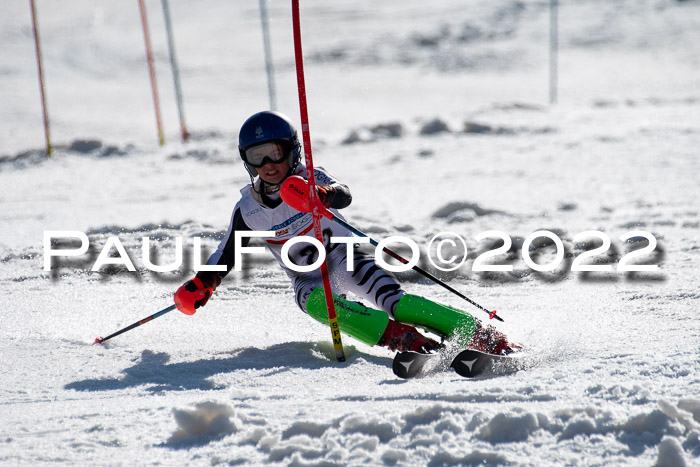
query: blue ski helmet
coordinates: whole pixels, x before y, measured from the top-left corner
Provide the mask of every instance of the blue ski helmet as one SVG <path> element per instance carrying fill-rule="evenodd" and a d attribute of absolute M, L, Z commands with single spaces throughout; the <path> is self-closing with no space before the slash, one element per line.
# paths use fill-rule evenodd
<path fill-rule="evenodd" d="M 247 170 L 253 179 L 258 175 L 253 164 L 250 164 L 246 156 L 246 151 L 251 148 L 262 144 L 274 142 L 281 145 L 291 173 L 300 162 L 302 152 L 296 129 L 290 120 L 283 114 L 273 111 L 263 111 L 253 115 L 246 120 L 239 131 L 239 152 Z"/>

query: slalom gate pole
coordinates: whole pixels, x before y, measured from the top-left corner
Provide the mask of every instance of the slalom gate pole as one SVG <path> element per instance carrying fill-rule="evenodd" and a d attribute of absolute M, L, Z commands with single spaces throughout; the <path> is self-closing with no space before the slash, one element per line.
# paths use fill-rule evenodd
<path fill-rule="evenodd" d="M 45 86 L 43 76 L 42 57 L 41 53 L 39 36 L 37 20 L 36 9 L 34 0 L 30 0 L 30 4 L 36 53 L 39 79 L 40 89 L 42 104 L 43 118 L 46 148 L 47 157 L 52 156 L 52 148 L 50 140 L 49 121 L 45 92 Z"/>
<path fill-rule="evenodd" d="M 550 23 L 549 46 L 549 101 L 550 105 L 557 103 L 558 85 L 558 0 L 550 0 Z"/>
<path fill-rule="evenodd" d="M 299 98 L 305 159 L 309 185 L 308 196 L 309 202 L 312 207 L 313 226 L 316 239 L 324 246 L 324 242 L 321 224 L 321 214 L 317 200 L 316 186 L 311 147 L 304 74 L 299 11 L 299 0 L 292 0 L 293 33 Z M 333 343 L 337 361 L 341 362 L 345 361 L 345 357 L 341 337 L 339 324 L 337 319 L 330 280 L 326 260 L 321 266 L 324 293 L 328 312 L 329 324 L 331 328 Z"/>
<path fill-rule="evenodd" d="M 261 24 L 263 39 L 265 61 L 268 89 L 268 94 L 270 106 L 270 110 L 277 111 L 277 106 L 275 78 L 270 37 L 269 22 L 269 16 L 267 6 L 267 0 L 259 0 L 259 4 Z"/>
<path fill-rule="evenodd" d="M 174 83 L 178 112 L 180 123 L 181 137 L 183 142 L 187 142 L 189 135 L 185 122 L 184 107 L 180 82 L 179 70 L 177 62 L 175 45 L 174 40 L 174 34 L 173 34 L 168 0 L 162 0 L 162 5 L 165 21 L 166 31 L 168 42 L 169 55 Z"/>
<path fill-rule="evenodd" d="M 95 343 L 103 343 L 108 340 L 112 338 L 144 324 L 154 319 L 175 309 L 176 308 L 175 304 L 168 307 L 150 316 L 128 326 L 106 337 L 99 337 L 95 339 Z"/>
<path fill-rule="evenodd" d="M 159 104 L 155 71 L 154 66 L 147 20 L 146 8 L 143 0 L 138 0 L 141 16 L 145 42 L 147 59 L 153 98 L 154 104 L 159 143 L 161 147 L 165 144 L 164 135 L 161 121 L 160 108 Z"/>
<path fill-rule="evenodd" d="M 356 235 L 368 238 L 371 244 L 376 247 L 379 243 L 364 233 L 333 214 L 321 204 L 318 198 L 314 198 L 310 201 L 307 201 L 305 191 L 315 192 L 316 190 L 302 178 L 298 176 L 291 176 L 286 179 L 281 189 L 282 200 L 293 208 L 303 212 L 308 212 L 314 205 L 314 211 L 319 211 L 319 214 L 341 225 Z M 489 318 L 503 322 L 504 320 L 498 315 L 496 310 L 491 311 L 478 304 L 425 270 L 416 265 L 412 269 L 478 308 L 489 314 Z M 390 255 L 390 256 L 404 264 L 409 264 L 408 260 L 386 247 L 383 247 L 383 251 Z"/>

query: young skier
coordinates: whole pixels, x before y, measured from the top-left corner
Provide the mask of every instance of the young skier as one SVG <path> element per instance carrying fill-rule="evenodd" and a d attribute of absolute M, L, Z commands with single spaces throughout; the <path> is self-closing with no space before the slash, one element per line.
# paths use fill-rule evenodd
<path fill-rule="evenodd" d="M 329 324 L 320 269 L 309 272 L 298 272 L 286 267 L 281 258 L 281 250 L 287 240 L 302 235 L 313 236 L 312 215 L 294 209 L 283 202 L 280 196 L 281 183 L 290 175 L 299 175 L 306 179 L 310 176 L 301 161 L 302 151 L 296 130 L 288 118 L 278 112 L 264 111 L 251 116 L 239 131 L 239 152 L 252 181 L 241 190 L 242 197 L 235 206 L 227 234 L 208 261 L 208 265 L 226 265 L 226 272 L 200 271 L 176 291 L 174 298 L 177 308 L 188 316 L 206 304 L 213 292 L 234 266 L 235 251 L 234 234 L 238 231 L 274 231 L 274 238 L 265 238 L 268 247 L 292 281 L 296 302 L 300 309 L 322 323 Z M 377 265 L 372 257 L 360 252 L 355 246 L 352 251 L 353 270 L 348 271 L 347 245 L 329 242 L 331 237 L 350 237 L 353 233 L 324 217 L 321 221 L 325 244 L 327 264 L 334 294 L 334 301 L 341 332 L 369 345 L 385 346 L 394 351 L 415 351 L 428 354 L 441 344 L 419 332 L 414 326 L 420 326 L 445 337 L 457 337 L 461 345 L 497 355 L 507 354 L 514 351 L 505 336 L 491 327 L 484 327 L 479 320 L 464 312 L 405 292 L 392 276 Z M 338 217 L 343 219 L 337 210 L 349 206 L 352 199 L 349 189 L 321 168 L 315 168 L 314 175 L 320 201 Z M 292 245 L 288 252 L 289 259 L 296 265 L 310 265 L 316 261 L 318 253 L 315 247 L 305 242 Z M 371 308 L 343 297 L 349 291 L 371 303 Z M 243 237 L 240 244 L 247 246 L 249 237 Z"/>

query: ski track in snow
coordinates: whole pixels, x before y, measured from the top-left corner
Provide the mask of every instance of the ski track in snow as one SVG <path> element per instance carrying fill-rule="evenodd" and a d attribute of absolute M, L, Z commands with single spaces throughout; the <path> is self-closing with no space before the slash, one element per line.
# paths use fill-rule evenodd
<path fill-rule="evenodd" d="M 447 370 L 404 382 L 391 374 L 391 353 L 344 338 L 347 362 L 335 363 L 327 329 L 295 309 L 288 280 L 268 255 L 249 260 L 242 272 L 229 274 L 205 309 L 190 318 L 175 311 L 99 346 L 92 342 L 170 305 L 173 291 L 192 274 L 191 237 L 198 236 L 209 253 L 223 236 L 240 187 L 249 181 L 236 153 L 235 128 L 266 102 L 257 9 L 211 0 L 190 13 L 185 2 L 172 1 L 192 142 L 178 144 L 161 18 L 148 4 L 169 145 L 156 148 L 140 32 L 128 34 L 139 13 L 107 3 L 71 0 L 71 9 L 39 3 L 56 152 L 49 161 L 42 156 L 31 32 L 26 4 L 10 6 L 0 22 L 0 36 L 11 48 L 0 68 L 3 125 L 0 134 L 0 288 L 5 304 L 0 311 L 0 462 L 4 464 L 393 465 L 700 465 L 700 320 L 698 316 L 700 235 L 698 53 L 700 4 L 688 1 L 561 2 L 561 104 L 551 108 L 543 105 L 547 12 L 544 3 L 453 1 L 425 9 L 425 2 L 340 2 L 303 6 L 305 51 L 315 161 L 350 185 L 355 199 L 345 218 L 376 239 L 401 234 L 416 240 L 424 254 L 430 237 L 445 230 L 465 237 L 470 257 L 460 270 L 445 274 L 424 261 L 421 265 L 506 320 L 497 327 L 525 346 L 526 371 L 468 381 Z M 660 266 L 657 273 L 571 273 L 571 261 L 598 244 L 574 239 L 577 233 L 594 229 L 610 235 L 614 246 L 595 260 L 616 267 L 623 255 L 645 242 L 621 243 L 619 235 L 640 228 L 656 236 L 657 250 L 639 261 Z M 294 118 L 297 110 L 288 5 L 271 5 L 280 109 Z M 561 237 L 566 258 L 555 272 L 536 273 L 521 260 L 523 239 L 541 228 Z M 52 272 L 43 271 L 42 233 L 46 230 L 78 230 L 88 234 L 91 248 L 85 257 L 56 260 Z M 474 235 L 495 228 L 511 236 L 514 246 L 499 260 L 514 267 L 511 273 L 471 271 L 475 256 L 500 245 L 495 239 L 476 242 Z M 134 274 L 114 266 L 94 274 L 90 268 L 110 235 L 119 237 L 138 270 Z M 174 260 L 175 236 L 185 239 L 185 265 L 171 273 L 154 273 L 143 267 L 141 237 L 149 236 L 162 264 Z M 398 274 L 406 289 L 480 315 L 479 311 L 411 272 Z M 554 247 L 541 239 L 530 250 L 540 264 L 554 259 Z"/>

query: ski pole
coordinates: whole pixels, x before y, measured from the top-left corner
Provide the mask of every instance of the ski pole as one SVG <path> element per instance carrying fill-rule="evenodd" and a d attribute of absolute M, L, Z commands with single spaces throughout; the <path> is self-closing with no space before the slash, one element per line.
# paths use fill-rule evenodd
<path fill-rule="evenodd" d="M 282 186 L 280 194 L 284 202 L 285 202 L 293 208 L 303 212 L 310 212 L 310 203 L 306 192 L 309 191 L 309 185 L 306 180 L 296 174 L 287 178 Z M 490 311 L 467 297 L 458 291 L 442 281 L 427 271 L 415 265 L 412 269 L 463 299 L 474 306 L 488 313 L 490 319 L 496 319 L 502 322 L 505 321 L 498 315 L 496 310 Z M 374 247 L 378 246 L 378 242 L 367 235 L 333 214 L 320 203 L 316 197 L 315 203 L 321 215 L 341 225 L 349 230 L 353 233 L 359 236 L 368 238 L 370 242 Z M 392 257 L 404 264 L 408 264 L 409 261 L 385 246 L 382 250 Z"/>
<path fill-rule="evenodd" d="M 293 33 L 300 111 L 305 159 L 307 169 L 311 175 L 308 182 L 311 188 L 306 194 L 306 201 L 311 207 L 310 211 L 312 215 L 315 237 L 323 245 L 323 234 L 321 226 L 322 205 L 317 202 L 311 145 L 303 63 L 299 6 L 299 0 L 292 0 Z M 339 324 L 336 313 L 326 260 L 321 265 L 321 273 L 329 323 L 337 362 L 345 362 L 345 357 Z"/>
<path fill-rule="evenodd" d="M 175 304 L 168 307 L 150 316 L 128 326 L 106 337 L 99 337 L 95 339 L 95 343 L 103 343 L 111 338 L 119 335 L 144 324 L 175 309 L 176 308 Z"/>

